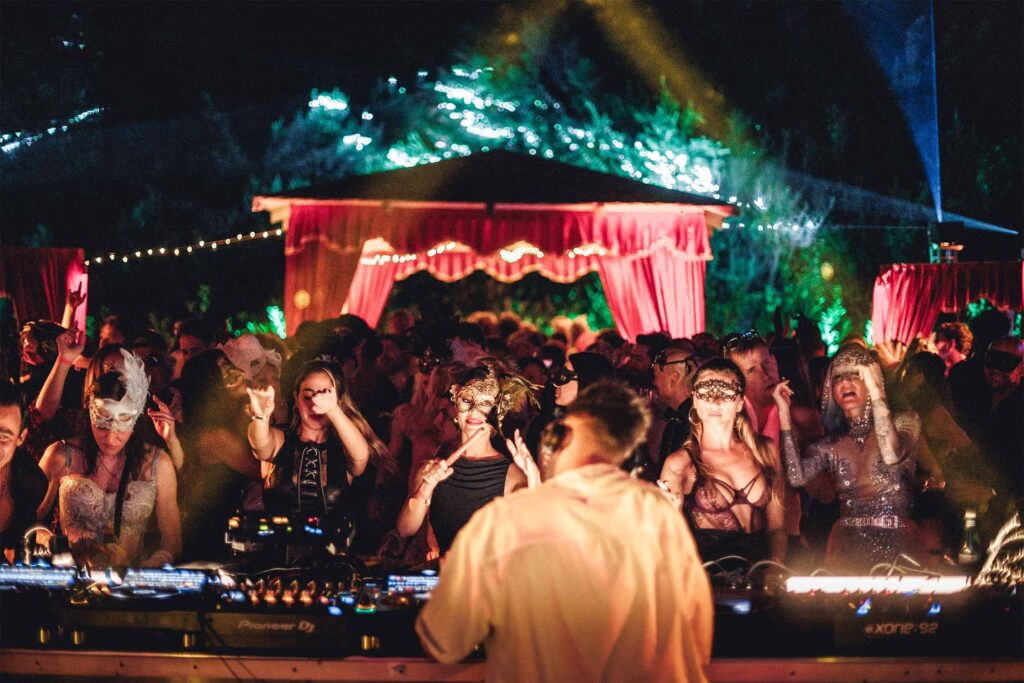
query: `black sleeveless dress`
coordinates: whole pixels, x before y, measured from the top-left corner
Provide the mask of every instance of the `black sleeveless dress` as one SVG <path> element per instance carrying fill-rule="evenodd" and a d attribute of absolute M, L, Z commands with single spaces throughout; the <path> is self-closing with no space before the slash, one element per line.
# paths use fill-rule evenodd
<path fill-rule="evenodd" d="M 337 439 L 331 439 L 324 443 L 307 442 L 300 440 L 295 431 L 285 431 L 285 441 L 273 460 L 273 467 L 263 491 L 264 508 L 270 514 L 285 514 L 304 513 L 314 515 L 326 516 L 335 511 L 348 513 L 350 485 L 347 476 L 346 454 L 343 445 Z M 327 465 L 327 481 L 322 485 L 322 468 Z"/>
<path fill-rule="evenodd" d="M 469 520 L 476 511 L 495 498 L 503 495 L 508 470 L 512 463 L 511 458 L 500 456 L 478 460 L 461 458 L 453 464 L 454 473 L 447 479 L 438 484 L 433 492 L 429 515 L 430 523 L 442 554 L 449 550 L 458 532 Z"/>

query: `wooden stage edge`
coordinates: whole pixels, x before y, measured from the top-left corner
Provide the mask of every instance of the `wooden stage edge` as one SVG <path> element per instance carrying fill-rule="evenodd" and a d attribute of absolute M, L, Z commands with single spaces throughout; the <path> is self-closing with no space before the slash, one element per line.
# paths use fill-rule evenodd
<path fill-rule="evenodd" d="M 174 654 L 18 649 L 0 649 L 0 673 L 4 681 L 87 679 L 91 681 L 113 680 L 262 681 L 483 681 L 484 663 L 441 664 L 420 658 L 369 658 L 323 659 L 197 654 Z M 995 659 L 887 658 L 811 658 L 805 659 L 715 659 L 707 671 L 710 680 L 716 682 L 817 681 L 848 681 L 860 683 L 892 681 L 1024 681 L 1024 661 Z"/>

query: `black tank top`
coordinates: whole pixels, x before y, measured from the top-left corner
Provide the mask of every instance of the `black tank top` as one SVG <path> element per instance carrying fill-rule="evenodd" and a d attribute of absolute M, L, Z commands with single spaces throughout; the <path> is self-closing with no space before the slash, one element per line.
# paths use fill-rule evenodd
<path fill-rule="evenodd" d="M 307 442 L 300 440 L 295 432 L 286 430 L 284 443 L 273 460 L 273 468 L 263 492 L 265 510 L 271 513 L 286 514 L 299 512 L 325 516 L 336 509 L 344 510 L 350 496 L 344 447 L 335 438 L 323 443 Z M 326 464 L 327 470 L 327 482 L 321 487 L 321 471 Z"/>
<path fill-rule="evenodd" d="M 505 456 L 478 460 L 462 458 L 453 464 L 454 473 L 447 479 L 438 484 L 433 493 L 429 516 L 430 523 L 442 554 L 446 553 L 451 546 L 457 533 L 469 520 L 476 511 L 495 498 L 503 495 L 507 473 L 512 461 Z"/>

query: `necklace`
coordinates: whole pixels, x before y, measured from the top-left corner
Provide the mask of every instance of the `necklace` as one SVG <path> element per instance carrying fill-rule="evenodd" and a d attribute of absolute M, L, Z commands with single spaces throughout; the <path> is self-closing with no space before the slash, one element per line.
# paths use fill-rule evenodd
<path fill-rule="evenodd" d="M 859 417 L 853 418 L 850 422 L 849 434 L 862 451 L 866 441 L 872 430 L 873 422 L 870 414 L 865 413 Z"/>
<path fill-rule="evenodd" d="M 115 479 L 119 478 L 120 473 L 115 471 L 115 470 L 119 469 L 115 466 L 113 470 L 107 466 L 102 456 L 98 456 L 97 461 L 103 469 L 108 475 L 111 479 Z M 119 461 L 122 463 L 123 467 L 123 461 Z"/>

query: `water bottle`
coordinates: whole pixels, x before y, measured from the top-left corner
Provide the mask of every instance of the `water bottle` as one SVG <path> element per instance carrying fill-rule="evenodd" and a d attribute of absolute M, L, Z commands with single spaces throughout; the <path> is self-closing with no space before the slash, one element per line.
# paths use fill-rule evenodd
<path fill-rule="evenodd" d="M 967 509 L 964 514 L 964 528 L 958 555 L 958 564 L 968 566 L 973 566 L 978 564 L 981 558 L 980 553 L 980 540 L 978 536 L 976 511 L 972 509 Z"/>

